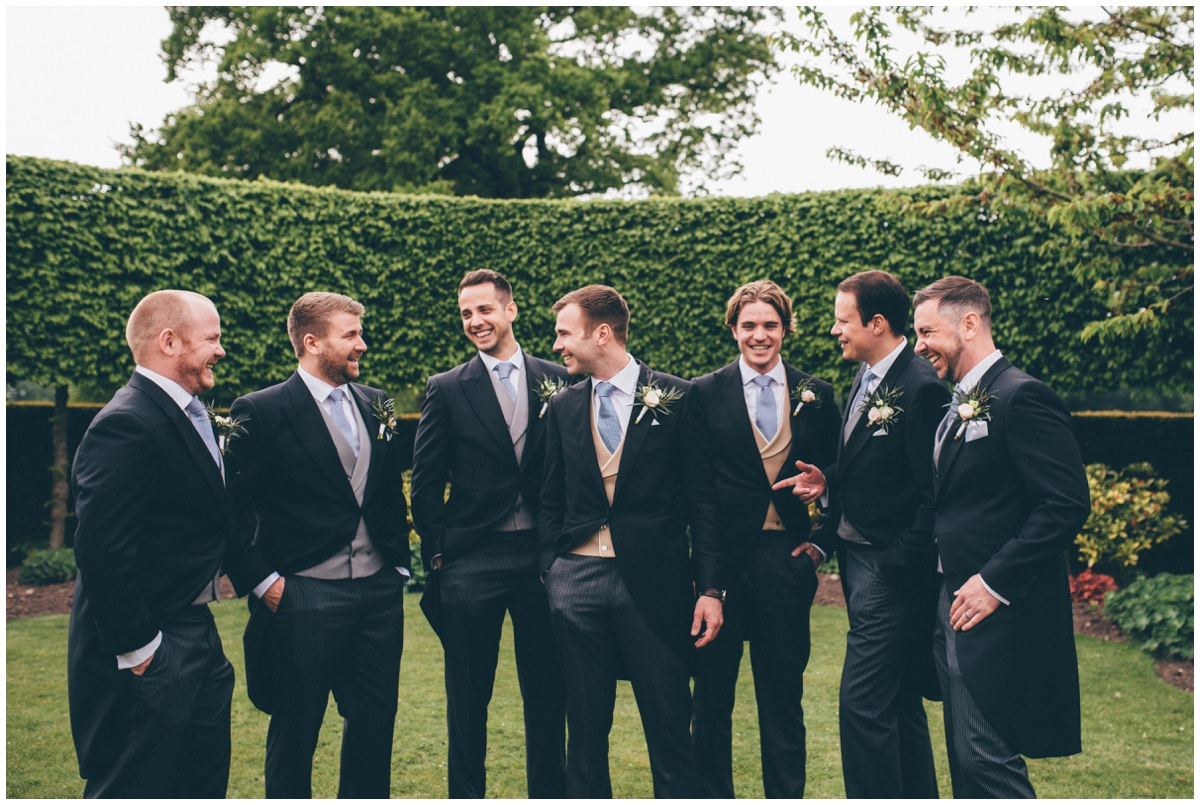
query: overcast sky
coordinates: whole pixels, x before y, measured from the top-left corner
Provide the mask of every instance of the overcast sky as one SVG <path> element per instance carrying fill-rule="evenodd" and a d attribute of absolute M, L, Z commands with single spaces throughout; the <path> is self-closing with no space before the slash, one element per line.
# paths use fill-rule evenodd
<path fill-rule="evenodd" d="M 121 165 L 114 143 L 127 142 L 130 122 L 157 129 L 166 114 L 188 104 L 190 97 L 186 83 L 165 84 L 159 45 L 170 31 L 167 13 L 162 6 L 122 7 L 10 7 L 6 9 L 6 153 L 60 159 L 109 168 Z M 920 132 L 910 132 L 905 125 L 876 107 L 853 104 L 812 88 L 802 87 L 784 72 L 758 97 L 762 122 L 759 134 L 741 144 L 740 155 L 746 170 L 740 177 L 711 184 L 708 191 L 720 195 L 749 196 L 854 187 L 919 185 L 923 178 L 911 168 L 921 165 L 955 168 L 953 151 Z M 879 157 L 892 157 L 911 169 L 896 179 L 828 160 L 824 152 L 833 145 Z M 1036 149 L 1036 140 L 1025 144 Z"/>

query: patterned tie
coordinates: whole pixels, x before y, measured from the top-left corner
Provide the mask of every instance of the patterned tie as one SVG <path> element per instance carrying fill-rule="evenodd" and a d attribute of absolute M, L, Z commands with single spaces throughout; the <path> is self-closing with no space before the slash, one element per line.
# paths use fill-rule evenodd
<path fill-rule="evenodd" d="M 868 367 L 862 374 L 857 395 L 849 413 L 852 416 L 857 412 L 870 393 L 869 385 L 876 377 Z"/>
<path fill-rule="evenodd" d="M 220 454 L 212 426 L 204 406 L 197 396 L 193 396 L 185 409 L 191 423 L 201 437 L 218 467 L 221 465 Z"/>
<path fill-rule="evenodd" d="M 516 369 L 515 365 L 509 362 L 501 362 L 493 369 L 498 375 L 501 384 L 515 404 L 517 398 L 517 391 L 510 379 L 510 374 Z"/>
<path fill-rule="evenodd" d="M 614 454 L 621 443 L 622 431 L 615 409 L 610 397 L 615 388 L 611 382 L 602 381 L 597 383 L 595 389 L 600 401 L 597 428 L 605 445 L 609 452 Z"/>
<path fill-rule="evenodd" d="M 343 402 L 345 396 L 341 388 L 335 388 L 328 394 L 328 398 L 333 404 L 331 414 L 333 421 L 345 436 L 351 447 L 355 456 L 359 454 L 359 445 L 344 411 Z"/>
<path fill-rule="evenodd" d="M 948 411 L 938 427 L 935 438 L 934 453 L 935 468 L 937 467 L 945 440 L 949 433 L 950 426 L 956 414 L 956 409 L 952 406 Z"/>
<path fill-rule="evenodd" d="M 778 418 L 775 394 L 771 388 L 772 378 L 766 375 L 759 375 L 752 380 L 759 386 L 759 390 L 755 412 L 755 423 L 761 433 L 769 442 L 775 435 L 778 428 Z"/>

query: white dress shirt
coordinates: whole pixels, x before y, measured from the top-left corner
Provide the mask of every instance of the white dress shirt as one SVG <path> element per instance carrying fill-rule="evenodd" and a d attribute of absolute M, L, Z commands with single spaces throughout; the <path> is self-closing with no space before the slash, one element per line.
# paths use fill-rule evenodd
<path fill-rule="evenodd" d="M 788 411 L 788 393 L 786 372 L 782 360 L 777 358 L 774 367 L 764 374 L 771 378 L 770 387 L 775 396 L 776 408 L 776 433 L 778 430 L 782 415 Z M 739 357 L 739 366 L 746 405 L 751 423 L 756 423 L 757 407 L 760 391 L 759 385 L 753 381 L 761 374 L 748 365 L 743 357 Z"/>
<path fill-rule="evenodd" d="M 498 375 L 495 370 L 500 363 L 505 362 L 511 364 L 514 368 L 509 375 L 509 379 L 513 386 L 520 393 L 522 373 L 526 371 L 522 349 L 518 345 L 516 350 L 512 356 L 503 360 L 482 352 L 478 353 L 485 366 L 488 373 L 493 381 L 498 381 Z"/>
<path fill-rule="evenodd" d="M 904 349 L 907 344 L 906 338 L 902 337 L 899 345 L 874 365 L 867 365 L 867 369 L 872 372 L 873 378 L 867 386 L 867 392 L 871 393 L 876 390 L 891 367 Z M 854 411 L 849 413 L 853 415 Z"/>
<path fill-rule="evenodd" d="M 623 436 L 627 432 L 630 418 L 634 406 L 640 367 L 630 354 L 626 353 L 628 361 L 624 368 L 607 381 L 615 387 L 610 396 Z M 603 382 L 592 377 L 592 400 L 593 414 L 597 423 L 599 419 L 600 396 L 595 393 L 595 387 L 598 382 Z"/>

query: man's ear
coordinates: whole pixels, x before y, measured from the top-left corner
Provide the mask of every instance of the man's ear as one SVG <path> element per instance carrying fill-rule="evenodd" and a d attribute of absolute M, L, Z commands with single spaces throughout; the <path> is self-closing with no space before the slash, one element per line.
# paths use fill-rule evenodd
<path fill-rule="evenodd" d="M 961 336 L 965 341 L 970 341 L 977 337 L 980 332 L 981 321 L 978 313 L 974 311 L 970 311 L 964 314 L 960 321 L 959 326 Z"/>
<path fill-rule="evenodd" d="M 179 336 L 172 328 L 165 328 L 159 334 L 157 342 L 161 352 L 166 355 L 174 355 L 181 341 Z"/>
<path fill-rule="evenodd" d="M 613 332 L 610 326 L 606 323 L 601 323 L 595 329 L 593 336 L 598 346 L 602 346 L 612 339 Z"/>

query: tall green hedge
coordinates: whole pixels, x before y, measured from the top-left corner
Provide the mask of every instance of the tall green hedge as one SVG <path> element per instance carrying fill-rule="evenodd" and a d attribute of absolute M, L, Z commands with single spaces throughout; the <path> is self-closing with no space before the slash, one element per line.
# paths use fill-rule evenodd
<path fill-rule="evenodd" d="M 68 381 L 111 390 L 124 382 L 133 366 L 122 336 L 127 313 L 144 293 L 164 287 L 190 288 L 212 297 L 222 315 L 228 357 L 218 369 L 218 401 L 285 378 L 295 365 L 283 325 L 290 303 L 307 290 L 335 290 L 354 296 L 367 306 L 364 380 L 389 389 L 414 384 L 469 357 L 471 350 L 459 329 L 454 290 L 464 271 L 488 266 L 512 279 L 521 311 L 516 334 L 528 351 L 548 356 L 553 339 L 552 301 L 575 287 L 592 282 L 612 284 L 627 297 L 632 311 L 630 350 L 654 366 L 685 376 L 707 372 L 734 357 L 734 342 L 723 325 L 723 306 L 734 286 L 764 276 L 780 282 L 797 303 L 799 330 L 785 345 L 785 358 L 844 389 L 852 375 L 829 334 L 836 283 L 855 271 L 881 267 L 898 275 L 911 291 L 945 274 L 960 273 L 985 283 L 994 297 L 996 341 L 1014 362 L 1064 392 L 1133 387 L 1175 392 L 1192 390 L 1193 333 L 1191 315 L 1157 333 L 1114 344 L 1082 344 L 1076 336 L 1085 323 L 1105 314 L 1099 300 L 1072 277 L 1071 268 L 1088 254 L 1055 242 L 1044 223 L 996 206 L 963 208 L 918 219 L 904 211 L 904 198 L 936 199 L 952 191 L 934 187 L 897 192 L 861 190 L 741 199 L 522 202 L 357 193 L 261 181 L 244 182 L 91 167 L 13 156 L 7 157 L 7 368 L 9 377 L 51 385 Z"/>

